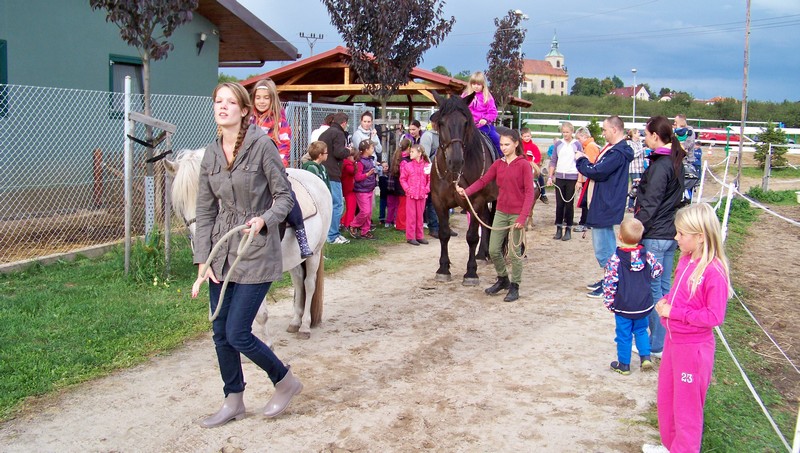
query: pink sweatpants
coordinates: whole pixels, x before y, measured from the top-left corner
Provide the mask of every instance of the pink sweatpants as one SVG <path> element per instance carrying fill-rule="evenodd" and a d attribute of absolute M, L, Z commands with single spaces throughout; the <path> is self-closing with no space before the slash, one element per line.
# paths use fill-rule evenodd
<path fill-rule="evenodd" d="M 657 400 L 657 408 L 660 434 L 663 445 L 672 453 L 700 452 L 703 429 L 703 409 L 714 365 L 715 343 L 713 336 L 708 342 L 687 344 L 672 343 L 669 331 L 665 339 L 662 361 L 659 368 Z"/>
<path fill-rule="evenodd" d="M 385 222 L 390 224 L 394 224 L 396 220 L 397 213 L 399 202 L 399 197 L 396 195 L 391 195 L 391 194 L 387 196 L 387 211 L 386 215 Z"/>
<path fill-rule="evenodd" d="M 372 209 L 373 205 L 374 191 L 368 192 L 353 192 L 355 193 L 357 205 L 359 210 L 354 219 L 350 225 L 352 227 L 360 228 L 361 234 L 363 235 L 369 232 L 371 225 Z"/>
<path fill-rule="evenodd" d="M 413 199 L 409 197 L 405 197 L 406 199 L 405 209 L 406 213 L 406 239 L 409 240 L 424 239 L 423 226 L 424 222 L 423 217 L 425 206 L 425 199 Z"/>

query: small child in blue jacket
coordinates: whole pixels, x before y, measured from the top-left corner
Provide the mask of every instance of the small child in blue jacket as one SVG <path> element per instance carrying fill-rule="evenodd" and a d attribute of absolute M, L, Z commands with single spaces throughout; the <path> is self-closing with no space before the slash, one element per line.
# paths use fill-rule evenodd
<path fill-rule="evenodd" d="M 615 314 L 617 352 L 618 360 L 610 363 L 611 370 L 624 375 L 630 375 L 632 338 L 635 339 L 641 362 L 641 369 L 645 371 L 654 368 L 650 356 L 650 346 L 648 332 L 648 314 L 654 309 L 654 303 L 649 283 L 663 273 L 663 267 L 656 259 L 653 254 L 649 252 L 640 243 L 644 229 L 642 223 L 634 218 L 627 218 L 621 222 L 617 238 L 621 244 L 606 264 L 602 287 L 605 307 Z"/>

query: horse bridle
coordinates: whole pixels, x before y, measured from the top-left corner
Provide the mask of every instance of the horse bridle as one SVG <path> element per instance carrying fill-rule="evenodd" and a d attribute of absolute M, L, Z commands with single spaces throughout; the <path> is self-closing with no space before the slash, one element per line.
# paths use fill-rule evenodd
<path fill-rule="evenodd" d="M 446 143 L 440 143 L 439 150 L 441 152 L 436 154 L 442 154 L 446 163 L 446 153 L 448 148 L 454 143 L 461 143 L 463 149 L 464 144 L 461 138 L 455 138 L 450 140 Z M 446 169 L 444 175 L 439 169 L 438 160 L 435 156 L 434 161 L 434 166 L 436 167 L 437 175 L 443 176 L 450 171 Z M 460 171 L 452 182 L 454 185 L 458 185 L 458 181 L 461 179 L 463 172 L 463 165 L 462 167 L 462 171 Z"/>

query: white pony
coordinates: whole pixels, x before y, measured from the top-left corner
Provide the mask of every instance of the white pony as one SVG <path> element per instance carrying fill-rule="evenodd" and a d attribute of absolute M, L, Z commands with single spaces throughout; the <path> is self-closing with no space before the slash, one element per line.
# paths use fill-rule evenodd
<path fill-rule="evenodd" d="M 288 226 L 281 243 L 283 266 L 283 271 L 290 271 L 294 289 L 294 315 L 287 329 L 288 332 L 297 332 L 299 338 L 310 339 L 310 328 L 320 322 L 322 315 L 324 284 L 324 263 L 322 251 L 330 224 L 332 215 L 332 197 L 324 182 L 317 176 L 305 170 L 289 168 L 287 174 L 294 190 L 301 198 L 301 192 L 307 191 L 317 212 L 304 220 L 310 248 L 315 253 L 305 260 L 301 260 L 299 247 L 293 231 Z M 165 165 L 169 174 L 173 176 L 172 191 L 172 201 L 174 209 L 184 220 L 192 237 L 195 232 L 195 218 L 200 166 L 205 148 L 194 150 L 183 150 L 178 152 L 173 161 L 164 159 Z M 267 327 L 267 304 L 264 300 L 256 317 L 256 322 L 261 326 L 266 344 L 272 346 Z"/>

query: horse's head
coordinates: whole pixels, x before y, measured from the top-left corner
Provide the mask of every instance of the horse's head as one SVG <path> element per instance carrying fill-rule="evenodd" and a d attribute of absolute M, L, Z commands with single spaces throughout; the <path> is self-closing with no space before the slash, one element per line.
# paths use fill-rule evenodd
<path fill-rule="evenodd" d="M 193 150 L 182 150 L 177 152 L 174 160 L 164 159 L 167 172 L 173 177 L 171 197 L 174 210 L 181 217 L 188 228 L 190 236 L 194 236 L 195 229 L 196 200 L 199 182 L 200 165 L 206 148 Z"/>
<path fill-rule="evenodd" d="M 460 174 L 463 170 L 465 155 L 465 149 L 477 134 L 472 115 L 468 107 L 474 96 L 474 93 L 464 98 L 457 96 L 443 97 L 434 92 L 434 96 L 439 107 L 439 114 L 438 125 L 440 140 L 440 150 L 444 153 L 448 171 L 453 174 Z"/>

